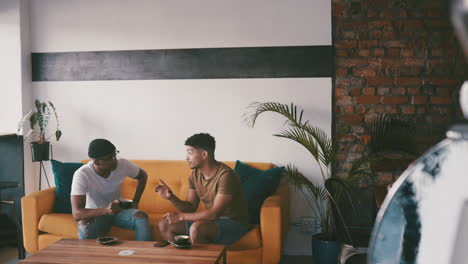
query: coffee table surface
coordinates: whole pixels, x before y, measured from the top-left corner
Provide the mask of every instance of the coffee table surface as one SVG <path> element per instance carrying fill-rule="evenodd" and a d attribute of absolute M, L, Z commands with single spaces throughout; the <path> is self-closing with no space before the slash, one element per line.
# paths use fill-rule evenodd
<path fill-rule="evenodd" d="M 154 247 L 155 242 L 131 241 L 120 241 L 111 245 L 102 245 L 93 240 L 62 239 L 57 242 L 19 262 L 22 263 L 84 263 L 88 264 L 93 263 L 194 263 L 198 264 L 213 263 L 221 263 L 221 259 L 225 256 L 225 245 L 201 244 L 194 245 L 189 249 L 177 249 L 170 245 L 162 248 Z M 133 250 L 134 254 L 126 256 L 120 256 L 118 253 L 124 250 Z"/>

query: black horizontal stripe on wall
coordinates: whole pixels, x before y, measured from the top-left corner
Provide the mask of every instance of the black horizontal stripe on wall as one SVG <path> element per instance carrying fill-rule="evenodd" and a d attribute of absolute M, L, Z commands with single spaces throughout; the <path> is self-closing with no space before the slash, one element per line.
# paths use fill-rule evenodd
<path fill-rule="evenodd" d="M 159 50 L 94 51 L 84 52 L 32 53 L 32 81 L 81 81 L 104 80 L 139 80 L 162 79 L 207 79 L 230 78 L 284 78 L 307 77 L 331 77 L 332 59 L 332 46 L 288 46 L 284 47 L 258 47 L 236 48 L 173 49 Z"/>

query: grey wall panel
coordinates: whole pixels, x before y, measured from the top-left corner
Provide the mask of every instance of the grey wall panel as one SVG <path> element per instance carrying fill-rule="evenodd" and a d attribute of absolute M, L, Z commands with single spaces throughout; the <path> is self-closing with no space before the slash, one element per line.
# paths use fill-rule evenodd
<path fill-rule="evenodd" d="M 332 61 L 332 46 L 291 46 L 288 47 L 220 48 L 192 49 L 146 50 L 111 51 L 76 52 L 42 53 L 32 53 L 33 81 L 64 81 L 121 80 L 177 79 L 206 79 L 229 78 L 283 78 L 306 77 L 331 77 Z"/>
<path fill-rule="evenodd" d="M 0 191 L 0 199 L 14 199 L 16 202 L 16 211 L 19 221 L 21 221 L 21 216 L 20 199 L 25 195 L 24 186 L 23 156 L 23 137 L 14 135 L 0 136 L 0 182 L 15 182 L 19 184 L 18 188 L 5 189 Z M 4 213 L 11 216 L 11 206 L 0 205 L 0 213 Z"/>

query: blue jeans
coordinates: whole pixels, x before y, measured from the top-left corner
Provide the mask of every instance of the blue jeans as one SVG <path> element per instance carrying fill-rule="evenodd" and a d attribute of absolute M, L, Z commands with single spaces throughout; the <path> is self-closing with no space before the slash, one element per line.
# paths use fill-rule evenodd
<path fill-rule="evenodd" d="M 79 239 L 95 239 L 106 234 L 109 230 L 112 225 L 120 227 L 126 229 L 130 229 L 135 231 L 135 236 L 137 241 L 151 241 L 151 228 L 147 216 L 138 218 L 134 218 L 134 214 L 138 212 L 138 209 L 124 209 L 114 215 L 108 215 L 98 216 L 92 219 L 85 224 L 78 223 L 78 233 Z"/>
<path fill-rule="evenodd" d="M 243 235 L 249 231 L 249 227 L 235 220 L 228 217 L 221 217 L 215 221 L 216 227 L 216 237 L 211 243 L 228 245 L 233 243 L 239 240 Z M 187 220 L 186 225 L 186 231 L 187 235 L 190 235 L 190 226 L 194 223 Z"/>

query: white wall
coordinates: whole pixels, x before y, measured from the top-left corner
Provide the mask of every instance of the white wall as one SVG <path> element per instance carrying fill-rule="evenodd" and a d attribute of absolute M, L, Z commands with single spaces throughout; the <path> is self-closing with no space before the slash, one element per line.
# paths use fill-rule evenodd
<path fill-rule="evenodd" d="M 121 156 L 131 159 L 184 159 L 185 155 L 183 143 L 187 137 L 199 132 L 210 132 L 217 140 L 217 160 L 237 160 L 273 162 L 278 165 L 295 164 L 309 177 L 319 179 L 319 173 L 308 153 L 297 144 L 271 136 L 281 130 L 283 120 L 271 114 L 262 115 L 254 129 L 246 127 L 242 120 L 242 115 L 250 103 L 256 101 L 277 101 L 285 103 L 294 102 L 306 110 L 305 117 L 329 132 L 331 125 L 331 78 L 288 78 L 284 79 L 229 79 L 193 80 L 106 81 L 66 82 L 32 82 L 33 98 L 48 99 L 56 105 L 63 130 L 63 140 L 54 145 L 54 158 L 64 161 L 76 161 L 86 158 L 87 143 L 95 137 L 104 137 L 113 141 L 121 152 Z M 190 1 L 71 1 L 45 0 L 31 2 L 31 48 L 33 52 L 147 49 L 272 46 L 313 45 L 331 45 L 331 9 L 329 0 L 296 0 L 292 1 L 266 0 L 249 1 L 245 0 L 220 1 L 214 0 Z M 286 251 L 301 254 L 310 254 L 310 235 L 306 239 L 292 234 Z M 296 221 L 298 217 L 312 214 L 298 194 L 293 194 L 291 219 Z M 36 175 L 26 175 L 26 181 L 35 182 Z M 38 186 L 31 184 L 29 192 Z"/>
<path fill-rule="evenodd" d="M 0 57 L 2 62 L 0 64 L 0 79 L 2 82 L 0 86 L 0 104 L 2 107 L 2 111 L 0 111 L 0 134 L 7 134 L 16 133 L 17 127 L 22 115 L 22 101 L 21 97 L 22 89 L 21 47 L 20 28 L 20 2 L 15 0 L 5 0 L 0 2 Z"/>
<path fill-rule="evenodd" d="M 3 108 L 0 112 L 0 134 L 9 134 L 16 133 L 18 125 L 21 119 L 32 108 L 31 89 L 31 65 L 29 29 L 29 2 L 25 0 L 2 0 L 0 3 L 0 54 L 1 61 L 0 66 L 0 80 L 2 80 L 0 87 L 0 104 Z M 35 179 L 32 179 L 33 169 L 36 165 L 29 162 L 24 162 L 24 172 L 29 179 L 26 183 L 26 190 L 33 190 L 29 186 L 34 185 Z M 24 144 L 24 149 L 26 160 L 30 160 L 30 156 L 29 139 Z"/>
<path fill-rule="evenodd" d="M 97 1 L 87 0 L 73 1 L 51 0 L 31 1 L 32 51 L 37 52 L 114 50 L 143 49 L 165 49 L 188 48 L 272 46 L 323 45 L 331 45 L 331 2 L 326 0 L 224 0 L 220 1 L 212 0 L 187 1 L 181 0 L 140 0 L 136 1 L 116 0 L 101 0 Z"/>
<path fill-rule="evenodd" d="M 21 84 L 21 93 L 22 115 L 26 115 L 34 107 L 33 104 L 31 85 L 32 76 L 31 59 L 30 17 L 30 4 L 29 0 L 20 0 L 20 23 L 21 31 L 20 35 L 21 43 L 21 71 L 22 75 Z M 32 190 L 37 190 L 31 186 L 37 186 L 38 181 L 37 177 L 30 177 L 38 172 L 38 164 L 31 162 L 31 155 L 30 142 L 35 140 L 31 137 L 25 139 L 24 144 L 24 158 L 25 192 L 28 193 Z"/>

